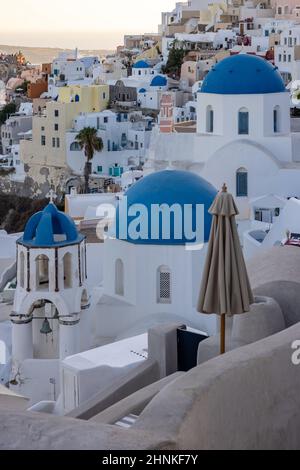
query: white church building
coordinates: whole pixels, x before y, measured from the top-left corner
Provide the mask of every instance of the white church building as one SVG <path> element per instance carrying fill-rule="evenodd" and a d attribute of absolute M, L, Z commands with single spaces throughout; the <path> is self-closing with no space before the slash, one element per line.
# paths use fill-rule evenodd
<path fill-rule="evenodd" d="M 160 133 L 157 128 L 153 135 L 148 155 L 147 172 L 155 171 L 170 167 L 188 170 L 200 175 L 218 188 L 226 181 L 229 189 L 236 198 L 242 219 L 250 219 L 252 199 L 272 194 L 283 198 L 300 197 L 300 159 L 299 134 L 291 132 L 289 94 L 286 90 L 277 68 L 260 57 L 243 54 L 227 58 L 215 65 L 205 79 L 197 97 L 197 128 L 195 133 Z"/>
<path fill-rule="evenodd" d="M 211 224 L 211 218 L 208 211 L 217 193 L 216 189 L 200 177 L 189 172 L 168 170 L 154 173 L 142 179 L 129 189 L 126 195 L 126 206 L 123 211 L 124 200 L 120 202 L 116 217 L 116 237 L 110 237 L 105 241 L 103 267 L 104 278 L 102 295 L 96 308 L 97 331 L 107 338 L 118 339 L 143 333 L 149 328 L 162 322 L 183 322 L 209 333 L 216 332 L 216 318 L 198 314 L 196 310 L 202 274 Z M 196 225 L 200 228 L 199 238 L 192 232 Z M 158 219 L 154 213 L 153 209 L 158 209 Z M 164 225 L 165 221 L 170 223 L 169 227 Z M 192 223 L 188 222 L 189 215 Z"/>

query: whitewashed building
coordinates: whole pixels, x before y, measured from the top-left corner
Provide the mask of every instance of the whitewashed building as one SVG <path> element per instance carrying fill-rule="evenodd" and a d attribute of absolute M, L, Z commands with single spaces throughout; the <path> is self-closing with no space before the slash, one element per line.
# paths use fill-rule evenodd
<path fill-rule="evenodd" d="M 76 139 L 79 131 L 86 127 L 93 127 L 97 129 L 99 137 L 103 140 L 104 148 L 102 152 L 97 152 L 94 156 L 92 163 L 92 170 L 94 174 L 103 177 L 116 176 L 121 177 L 122 173 L 133 167 L 137 167 L 144 162 L 146 152 L 149 145 L 152 126 L 152 119 L 143 117 L 140 112 L 128 113 L 118 113 L 108 110 L 98 113 L 88 113 L 79 115 L 75 118 L 73 129 L 69 130 L 66 135 L 67 155 L 67 162 L 73 173 L 79 175 L 83 174 L 85 163 L 85 156 Z"/>
<path fill-rule="evenodd" d="M 207 76 L 198 94 L 197 107 L 197 133 L 178 133 L 164 134 L 154 133 L 148 154 L 148 171 L 159 170 L 171 166 L 175 168 L 187 169 L 201 175 L 219 189 L 225 181 L 235 196 L 243 219 L 249 219 L 251 208 L 248 200 L 268 194 L 273 194 L 284 197 L 300 196 L 299 182 L 300 170 L 299 135 L 291 132 L 290 119 L 290 96 L 285 87 L 278 70 L 263 59 L 245 54 L 225 59 L 215 66 Z"/>

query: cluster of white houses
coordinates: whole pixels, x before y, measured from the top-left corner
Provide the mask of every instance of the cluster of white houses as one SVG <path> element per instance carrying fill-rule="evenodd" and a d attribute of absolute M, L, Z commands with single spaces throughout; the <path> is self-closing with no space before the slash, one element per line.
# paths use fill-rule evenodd
<path fill-rule="evenodd" d="M 115 231 L 104 237 L 103 243 L 91 244 L 80 234 L 71 218 L 57 210 L 52 200 L 48 206 L 29 220 L 23 236 L 18 241 L 18 279 L 12 315 L 13 359 L 12 387 L 30 397 L 32 404 L 46 400 L 54 403 L 56 413 L 79 405 L 77 374 L 88 374 L 90 387 L 85 399 L 93 395 L 92 383 L 98 384 L 102 346 L 122 339 L 144 334 L 151 327 L 164 322 L 182 323 L 211 335 L 217 332 L 218 325 L 216 317 L 197 313 L 197 302 L 211 224 L 209 209 L 218 189 L 226 182 L 240 209 L 239 224 L 241 236 L 245 230 L 245 253 L 248 259 L 263 246 L 271 246 L 286 242 L 287 232 L 300 233 L 295 219 L 300 207 L 295 197 L 299 197 L 299 156 L 290 131 L 289 96 L 277 69 L 260 58 L 241 54 L 222 61 L 209 73 L 198 94 L 198 112 L 197 133 L 170 132 L 165 125 L 168 120 L 168 105 L 162 132 L 157 134 L 157 142 L 152 144 L 153 158 L 147 162 L 148 174 L 126 192 L 127 216 L 120 220 L 121 209 L 115 211 Z M 193 209 L 200 204 L 204 207 L 202 222 L 203 240 L 187 240 L 183 216 L 180 228 L 177 217 L 173 218 L 169 237 L 165 237 L 162 230 L 153 230 L 151 216 L 144 228 L 139 218 L 145 209 L 150 215 L 153 205 L 174 207 L 175 203 L 183 211 L 187 205 Z M 98 220 L 103 226 L 114 218 L 108 209 L 117 206 L 123 195 L 119 194 L 101 202 Z M 80 354 L 94 347 L 101 347 L 93 352 L 93 362 L 86 362 L 88 353 Z M 133 236 L 131 221 L 141 235 Z M 121 235 L 120 226 L 125 224 L 126 236 Z M 62 400 L 69 403 L 65 409 Z"/>
<path fill-rule="evenodd" d="M 52 199 L 46 209 L 30 217 L 22 237 L 17 240 L 17 283 L 12 314 L 12 364 L 11 387 L 30 398 L 32 404 L 51 401 L 53 412 L 63 413 L 81 404 L 79 374 L 87 378 L 89 389 L 84 396 L 88 400 L 99 388 L 101 359 L 105 354 L 104 345 L 146 333 L 152 326 L 167 322 L 187 325 L 213 336 L 218 328 L 217 318 L 200 315 L 196 308 L 211 222 L 208 210 L 217 192 L 225 182 L 235 197 L 240 212 L 238 222 L 246 258 L 267 247 L 288 242 L 287 233 L 300 234 L 298 219 L 300 191 L 300 151 L 296 117 L 290 124 L 291 96 L 297 95 L 297 86 L 286 88 L 287 81 L 298 78 L 298 29 L 296 17 L 283 18 L 281 7 L 267 1 L 264 9 L 257 1 L 226 6 L 201 0 L 177 4 L 174 11 L 163 15 L 161 55 L 148 38 L 148 47 L 133 65 L 129 77 L 121 59 L 109 58 L 101 62 L 95 58 L 61 55 L 52 63 L 47 90 L 32 115 L 32 131 L 27 126 L 28 116 L 13 116 L 1 132 L 7 133 L 13 122 L 22 122 L 20 133 L 15 133 L 12 145 L 5 145 L 6 153 L 12 152 L 12 163 L 20 168 L 11 178 L 25 179 L 24 162 L 31 177 L 43 186 L 46 172 L 51 182 L 68 170 L 70 195 L 67 202 L 79 202 L 76 210 L 70 215 L 85 228 L 99 222 L 106 235 L 100 243 L 93 243 L 82 235 L 69 215 L 58 211 Z M 203 236 L 201 244 L 185 239 L 183 223 L 172 230 L 167 240 L 160 231 L 155 238 L 151 229 L 151 216 L 141 238 L 135 238 L 128 227 L 137 207 L 150 211 L 153 204 L 194 208 L 200 204 L 204 207 L 202 222 Z M 117 194 L 77 195 L 72 187 L 74 178 L 83 176 L 85 157 L 75 137 L 84 127 L 94 127 L 104 142 L 103 152 L 95 154 L 92 166 L 93 178 L 109 178 L 127 188 L 128 216 L 125 223 L 127 237 L 120 236 L 120 202 L 125 200 L 123 191 Z M 196 60 L 184 62 L 180 80 L 164 75 L 162 71 L 175 40 L 196 55 Z M 238 17 L 239 28 L 209 31 L 218 23 L 228 20 Z M 147 355 L 144 335 L 137 351 L 126 345 L 137 361 Z M 264 57 L 274 39 L 275 65 Z M 237 44 L 243 29 L 251 39 L 249 44 Z M 110 222 L 115 222 L 115 234 L 107 233 Z M 207 25 L 198 32 L 199 20 Z M 197 11 L 204 14 L 194 22 Z M 178 229 L 181 237 L 173 238 Z M 126 38 L 136 45 L 135 38 Z"/>

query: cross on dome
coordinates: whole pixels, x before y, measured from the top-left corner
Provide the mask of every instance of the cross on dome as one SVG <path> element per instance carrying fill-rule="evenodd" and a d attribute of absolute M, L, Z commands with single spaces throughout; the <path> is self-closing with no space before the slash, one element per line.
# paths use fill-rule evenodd
<path fill-rule="evenodd" d="M 51 188 L 49 192 L 46 196 L 46 198 L 47 198 L 51 201 L 48 201 L 52 204 L 54 204 L 54 200 L 58 197 L 57 196 L 54 190 Z"/>

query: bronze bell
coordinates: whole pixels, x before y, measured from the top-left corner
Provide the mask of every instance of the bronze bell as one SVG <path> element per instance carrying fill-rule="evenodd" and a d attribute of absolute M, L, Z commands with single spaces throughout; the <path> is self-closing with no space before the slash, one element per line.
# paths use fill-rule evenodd
<path fill-rule="evenodd" d="M 50 326 L 48 319 L 45 319 L 43 323 L 43 325 L 40 331 L 40 333 L 46 335 L 47 337 L 47 335 L 52 333 L 53 331 Z"/>

